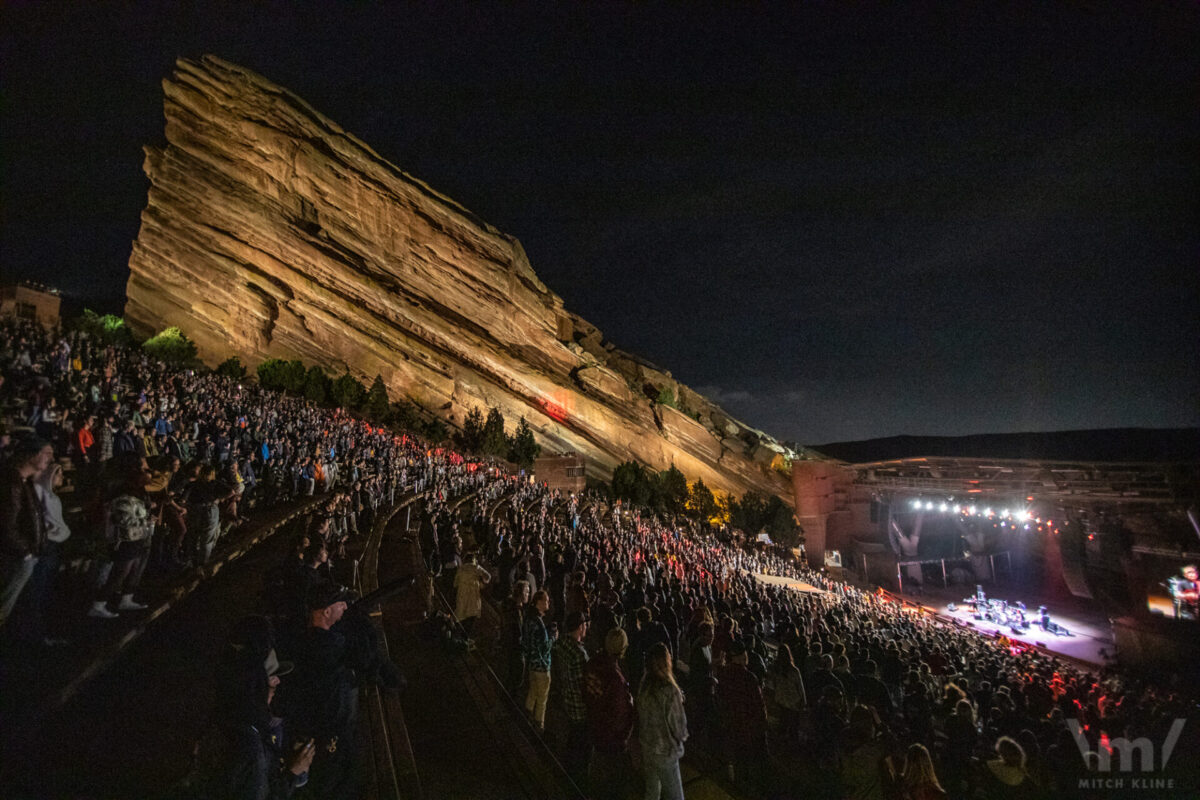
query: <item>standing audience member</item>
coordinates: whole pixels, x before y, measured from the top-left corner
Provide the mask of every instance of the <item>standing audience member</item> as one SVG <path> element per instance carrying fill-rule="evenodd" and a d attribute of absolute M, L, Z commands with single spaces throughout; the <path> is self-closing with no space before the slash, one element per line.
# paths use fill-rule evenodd
<path fill-rule="evenodd" d="M 247 639 L 230 641 L 219 665 L 216 709 L 208 730 L 196 746 L 196 762 L 188 783 L 192 795 L 203 800 L 286 800 L 305 784 L 316 750 L 314 739 L 298 742 L 292 749 L 286 721 L 277 714 L 273 706 L 275 695 L 283 677 L 292 671 L 293 664 L 279 661 L 269 639 L 253 634 Z M 238 625 L 243 632 L 254 628 L 248 623 L 260 618 L 248 618 Z"/>
<path fill-rule="evenodd" d="M 636 703 L 645 787 L 644 800 L 685 800 L 679 763 L 684 753 L 684 744 L 688 736 L 682 693 L 674 677 L 670 651 L 664 643 L 658 642 L 647 652 L 645 663 L 646 668 Z"/>
<path fill-rule="evenodd" d="M 900 800 L 947 800 L 948 796 L 938 780 L 929 751 L 924 745 L 917 743 L 909 746 L 900 778 L 899 792 Z"/>
<path fill-rule="evenodd" d="M 555 704 L 566 721 L 567 727 L 564 749 L 564 767 L 577 785 L 583 786 L 585 782 L 589 751 L 587 728 L 587 709 L 584 697 L 584 670 L 588 660 L 588 654 L 583 642 L 588 626 L 588 619 L 582 611 L 575 610 L 565 617 L 564 634 L 554 644 L 552 655 L 552 665 L 553 675 L 551 685 L 554 690 Z"/>
<path fill-rule="evenodd" d="M 6 622 L 31 576 L 45 544 L 46 530 L 43 509 L 36 492 L 34 478 L 45 471 L 53 458 L 53 450 L 50 444 L 34 437 L 17 441 L 7 465 L 0 471 L 0 627 Z"/>
<path fill-rule="evenodd" d="M 114 483 L 106 507 L 105 535 L 111 550 L 112 567 L 108 578 L 88 613 L 90 617 L 113 618 L 121 611 L 142 611 L 148 606 L 134 600 L 134 594 L 140 583 L 149 555 L 154 526 L 148 497 L 145 488 L 150 476 L 144 459 L 128 453 L 115 459 L 121 472 Z"/>
<path fill-rule="evenodd" d="M 584 668 L 584 697 L 587 708 L 587 717 L 592 747 L 592 753 L 589 772 L 591 787 L 598 800 L 626 800 L 630 768 L 629 741 L 634 725 L 634 702 L 630 687 L 620 663 L 627 647 L 627 636 L 623 629 L 616 627 L 610 630 L 604 639 L 604 652 L 588 662 Z"/>
<path fill-rule="evenodd" d="M 523 645 L 529 686 L 526 698 L 526 710 L 539 731 L 544 730 L 546 709 L 550 687 L 552 648 L 555 635 L 547 626 L 545 617 L 549 609 L 549 597 L 547 591 L 541 590 L 534 594 L 532 604 L 524 622 Z"/>
<path fill-rule="evenodd" d="M 475 623 L 482 612 L 481 590 L 491 579 L 490 574 L 477 564 L 477 556 L 472 553 L 467 556 L 466 562 L 456 570 L 454 580 L 456 591 L 456 617 L 462 625 L 468 637 L 472 635 Z"/>
<path fill-rule="evenodd" d="M 740 639 L 733 641 L 728 650 L 729 663 L 718 673 L 717 682 L 718 709 L 726 752 L 733 769 L 735 782 L 754 791 L 761 787 L 763 759 L 766 753 L 766 734 L 767 718 L 765 704 L 759 681 L 748 669 L 748 654 L 744 643 Z"/>
<path fill-rule="evenodd" d="M 60 565 L 62 546 L 72 534 L 63 516 L 62 502 L 56 492 L 63 484 L 63 469 L 61 464 L 52 461 L 36 480 L 35 487 L 44 515 L 46 538 L 41 555 L 38 559 L 29 583 L 26 597 L 27 621 L 23 626 L 26 640 L 46 646 L 61 646 L 67 644 L 66 640 L 49 635 L 46 624 L 46 612 Z"/>

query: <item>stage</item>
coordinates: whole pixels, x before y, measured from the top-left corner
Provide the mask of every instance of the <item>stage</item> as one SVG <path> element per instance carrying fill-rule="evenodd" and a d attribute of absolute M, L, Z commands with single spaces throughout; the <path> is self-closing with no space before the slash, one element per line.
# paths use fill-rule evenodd
<path fill-rule="evenodd" d="M 1096 666 L 1106 664 L 1115 653 L 1115 642 L 1111 624 L 1106 616 L 1087 607 L 1082 599 L 1074 598 L 1039 599 L 1020 589 L 1003 586 L 991 587 L 986 595 L 990 598 L 1025 602 L 1028 609 L 1025 614 L 1027 621 L 1036 622 L 1038 605 L 1046 604 L 1050 620 L 1070 632 L 1070 636 L 1060 636 L 1044 630 L 1037 624 L 1032 624 L 1022 633 L 1016 633 L 1009 627 L 987 620 L 976 620 L 972 609 L 961 601 L 968 595 L 962 585 L 947 589 L 937 588 L 918 594 L 897 595 L 906 601 L 918 605 L 941 618 L 990 636 L 1000 633 L 1010 639 L 1041 648 L 1055 655 Z M 957 605 L 956 612 L 947 610 L 950 603 Z"/>

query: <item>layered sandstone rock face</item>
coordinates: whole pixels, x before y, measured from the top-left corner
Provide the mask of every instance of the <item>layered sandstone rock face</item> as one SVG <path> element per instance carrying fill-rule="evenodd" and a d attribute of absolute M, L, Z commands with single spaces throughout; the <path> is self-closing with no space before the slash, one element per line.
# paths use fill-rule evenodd
<path fill-rule="evenodd" d="M 593 326 L 564 310 L 561 299 L 535 275 L 519 242 L 391 164 L 296 96 L 253 73 L 212 56 L 197 61 L 182 60 L 164 85 L 167 146 L 146 148 L 145 169 L 152 185 L 130 261 L 126 318 L 142 334 L 176 324 L 195 340 L 205 361 L 214 364 L 234 354 L 252 367 L 268 357 L 296 358 L 338 373 L 347 369 L 365 383 L 381 373 L 393 398 L 407 397 L 456 425 L 472 407 L 498 407 L 511 424 L 524 415 L 549 451 L 579 451 L 599 476 L 631 458 L 661 470 L 673 463 L 691 479 L 701 477 L 710 487 L 740 494 L 752 489 L 790 498 L 787 482 L 770 462 L 782 448 L 768 437 L 737 422 L 665 373 L 611 346 Z M 653 402 L 663 388 L 670 388 L 686 413 Z"/>

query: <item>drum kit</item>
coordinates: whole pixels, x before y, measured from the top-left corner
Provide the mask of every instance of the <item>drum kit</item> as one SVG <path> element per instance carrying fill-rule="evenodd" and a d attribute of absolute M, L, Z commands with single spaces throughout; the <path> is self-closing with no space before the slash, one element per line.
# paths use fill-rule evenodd
<path fill-rule="evenodd" d="M 1027 617 L 1028 608 L 1022 601 L 1011 602 L 1004 600 L 987 598 L 982 586 L 977 585 L 976 596 L 963 599 L 962 604 L 970 609 L 975 620 L 991 622 L 1002 629 L 1007 628 L 1017 634 L 1026 634 L 1035 623 L 1044 631 L 1059 636 L 1071 636 L 1069 630 L 1051 620 L 1046 605 L 1039 606 L 1032 622 Z M 958 608 L 952 603 L 948 609 L 955 612 Z"/>

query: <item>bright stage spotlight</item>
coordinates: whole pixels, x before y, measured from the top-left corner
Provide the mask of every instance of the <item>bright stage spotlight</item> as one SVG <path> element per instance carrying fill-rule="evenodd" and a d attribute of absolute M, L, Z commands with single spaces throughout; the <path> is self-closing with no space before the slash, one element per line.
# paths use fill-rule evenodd
<path fill-rule="evenodd" d="M 927 503 L 926 501 L 925 507 L 927 510 L 931 510 L 935 507 L 932 501 L 928 501 Z"/>
<path fill-rule="evenodd" d="M 948 509 L 947 503 L 943 503 L 939 506 L 939 510 L 942 512 L 946 512 Z"/>

